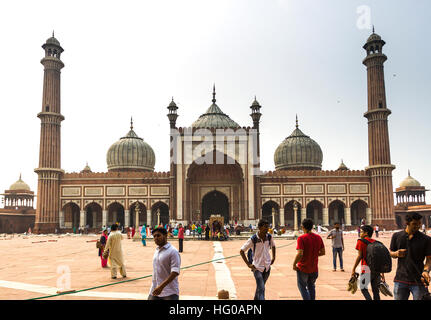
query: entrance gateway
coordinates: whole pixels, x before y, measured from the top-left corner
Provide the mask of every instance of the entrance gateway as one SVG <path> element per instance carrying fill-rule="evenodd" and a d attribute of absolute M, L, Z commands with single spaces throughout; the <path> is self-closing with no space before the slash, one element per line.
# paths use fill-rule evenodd
<path fill-rule="evenodd" d="M 203 197 L 202 204 L 202 222 L 204 225 L 206 221 L 209 221 L 212 215 L 219 215 L 224 218 L 224 224 L 229 223 L 229 204 L 228 197 L 219 191 L 213 190 L 215 191 L 210 192 Z"/>

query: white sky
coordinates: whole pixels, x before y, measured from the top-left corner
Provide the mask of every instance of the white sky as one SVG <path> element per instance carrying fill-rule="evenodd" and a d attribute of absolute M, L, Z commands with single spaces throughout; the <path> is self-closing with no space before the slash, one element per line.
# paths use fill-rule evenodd
<path fill-rule="evenodd" d="M 212 85 L 216 84 L 218 106 L 241 126 L 252 126 L 249 107 L 255 94 L 262 107 L 261 130 L 261 170 L 274 170 L 273 154 L 276 148 L 294 129 L 296 113 L 302 131 L 316 141 L 323 150 L 323 170 L 336 170 L 342 158 L 349 168 L 360 170 L 368 166 L 367 121 L 362 115 L 367 109 L 366 68 L 361 64 L 366 52 L 361 48 L 372 31 L 358 28 L 358 6 L 370 6 L 371 22 L 376 25 L 376 31 L 387 43 L 383 49 L 389 60 L 384 64 L 388 106 L 392 111 L 389 122 L 392 163 L 398 168 L 393 172 L 394 189 L 407 175 L 407 170 L 426 187 L 431 187 L 431 172 L 429 168 L 431 128 L 429 124 L 431 95 L 429 81 L 431 71 L 429 35 L 431 23 L 427 14 L 431 9 L 431 2 L 418 0 L 414 4 L 404 1 L 382 0 L 377 1 L 247 0 L 61 1 L 0 1 L 0 27 L 2 38 L 0 58 L 0 135 L 2 142 L 0 161 L 0 192 L 6 189 L 17 180 L 20 172 L 33 191 L 37 191 L 37 176 L 33 170 L 38 166 L 40 130 L 40 120 L 35 116 L 41 111 L 43 70 L 40 60 L 44 54 L 41 46 L 53 31 L 64 49 L 62 59 L 66 66 L 62 71 L 62 113 L 66 119 L 62 123 L 62 168 L 68 172 L 80 172 L 87 161 L 93 171 L 107 172 L 106 153 L 110 146 L 127 133 L 133 115 L 135 132 L 154 148 L 156 156 L 156 171 L 169 171 L 169 125 L 166 108 L 173 96 L 179 108 L 177 126 L 189 126 L 210 106 Z"/>

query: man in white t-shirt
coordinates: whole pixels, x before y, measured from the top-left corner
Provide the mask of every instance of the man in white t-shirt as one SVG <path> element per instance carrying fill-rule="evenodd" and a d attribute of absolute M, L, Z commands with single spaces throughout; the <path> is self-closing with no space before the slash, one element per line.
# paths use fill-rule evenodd
<path fill-rule="evenodd" d="M 241 247 L 240 254 L 246 264 L 253 272 L 256 282 L 256 290 L 254 300 L 265 300 L 265 284 L 270 274 L 271 265 L 274 263 L 276 255 L 275 243 L 272 236 L 268 234 L 269 224 L 266 220 L 260 220 L 258 224 L 258 232 L 247 240 L 247 242 Z M 252 249 L 251 253 L 248 258 L 245 255 L 245 251 Z M 272 250 L 272 260 L 270 254 L 270 250 Z"/>

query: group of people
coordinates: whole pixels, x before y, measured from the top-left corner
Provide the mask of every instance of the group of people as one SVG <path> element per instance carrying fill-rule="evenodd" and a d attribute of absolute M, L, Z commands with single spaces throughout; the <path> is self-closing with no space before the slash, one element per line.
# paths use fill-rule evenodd
<path fill-rule="evenodd" d="M 394 233 L 392 237 L 389 250 L 381 243 L 372 238 L 375 229 L 369 225 L 361 225 L 360 239 L 358 239 L 356 246 L 357 256 L 354 262 L 351 277 L 355 278 L 359 277 L 360 289 L 366 300 L 380 300 L 380 293 L 392 295 L 386 283 L 384 274 L 391 271 L 391 259 L 398 259 L 393 291 L 394 300 L 408 300 L 411 292 L 414 300 L 430 299 L 428 288 L 430 280 L 431 260 L 431 237 L 420 231 L 422 216 L 418 213 L 406 214 L 405 221 L 406 226 L 404 230 Z M 293 270 L 296 271 L 298 288 L 303 300 L 315 300 L 316 294 L 316 281 L 318 277 L 318 263 L 319 257 L 325 255 L 325 247 L 321 236 L 313 232 L 313 221 L 305 218 L 302 222 L 303 234 L 297 238 L 297 253 L 293 262 Z M 240 254 L 246 264 L 253 272 L 256 282 L 255 300 L 265 300 L 265 284 L 270 274 L 271 266 L 274 262 L 276 257 L 275 243 L 273 237 L 268 233 L 269 223 L 264 220 L 260 220 L 258 226 L 258 232 L 254 235 L 241 247 Z M 343 273 L 343 252 L 345 248 L 342 229 L 340 231 L 340 223 L 337 222 L 328 234 L 326 239 L 332 239 L 333 265 L 333 271 L 337 272 L 337 256 Z M 382 260 L 386 250 L 389 262 L 380 267 L 376 261 Z M 360 275 L 355 272 L 360 262 L 361 266 Z M 371 284 L 373 299 L 368 290 Z M 248 249 L 247 257 L 245 253 Z M 382 255 L 377 257 L 372 255 Z"/>
<path fill-rule="evenodd" d="M 419 300 L 427 296 L 427 289 L 430 280 L 431 260 L 431 238 L 420 231 L 422 216 L 418 213 L 406 214 L 405 221 L 406 226 L 404 230 L 393 234 L 388 252 L 390 256 L 389 260 L 394 259 L 398 260 L 394 286 L 394 300 L 407 300 L 411 292 L 414 300 Z M 177 300 L 179 296 L 178 276 L 180 272 L 181 260 L 180 254 L 183 250 L 184 228 L 180 223 L 178 229 L 179 248 L 178 250 L 168 242 L 168 230 L 162 226 L 157 227 L 152 230 L 154 241 L 157 246 L 153 258 L 153 264 L 152 285 L 147 299 L 154 300 Z M 303 219 L 301 226 L 303 233 L 297 239 L 296 253 L 292 267 L 297 276 L 297 286 L 303 300 L 316 300 L 316 281 L 319 274 L 318 259 L 326 253 L 322 237 L 318 234 L 313 232 L 314 227 L 312 219 Z M 270 275 L 271 267 L 274 263 L 276 258 L 276 246 L 273 236 L 269 231 L 269 222 L 261 219 L 257 226 L 257 232 L 244 243 L 240 250 L 240 255 L 245 263 L 252 271 L 256 281 L 255 300 L 265 300 L 265 285 Z M 384 272 L 390 272 L 390 268 L 385 270 L 375 269 L 374 264 L 370 262 L 370 251 L 368 247 L 372 248 L 378 243 L 381 249 L 384 245 L 372 238 L 375 229 L 365 223 L 361 227 L 361 233 L 356 245 L 357 256 L 353 264 L 352 278 L 359 278 L 361 291 L 366 300 L 380 300 L 381 285 L 385 282 Z M 106 260 L 109 256 L 111 263 L 111 278 L 116 279 L 118 269 L 122 276 L 126 278 L 126 271 L 122 255 L 121 244 L 122 237 L 117 225 L 112 225 L 109 238 L 105 229 L 100 240 L 104 244 L 98 252 L 102 259 L 102 267 L 106 267 Z M 340 228 L 340 223 L 334 223 L 334 229 L 328 233 L 327 238 L 332 240 L 333 263 L 333 272 L 337 271 L 337 256 L 339 261 L 340 270 L 344 272 L 343 263 L 343 252 L 345 248 L 343 236 L 343 232 Z M 360 263 L 361 267 L 359 276 L 356 269 Z M 373 299 L 368 290 L 371 284 Z"/>

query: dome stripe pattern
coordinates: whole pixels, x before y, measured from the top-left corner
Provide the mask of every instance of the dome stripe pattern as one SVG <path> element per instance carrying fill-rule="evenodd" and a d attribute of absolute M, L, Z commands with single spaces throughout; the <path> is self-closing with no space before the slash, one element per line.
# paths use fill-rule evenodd
<path fill-rule="evenodd" d="M 274 155 L 274 161 L 276 170 L 289 170 L 287 169 L 301 170 L 312 169 L 321 170 L 323 157 L 322 151 L 319 145 L 312 139 L 297 128 L 296 128 L 289 137 L 286 138 L 277 148 Z"/>
<path fill-rule="evenodd" d="M 125 137 L 123 137 L 109 148 L 107 155 L 107 161 L 108 171 L 123 171 L 127 170 L 142 171 L 154 171 L 155 159 L 155 155 L 153 149 L 141 138 L 137 136 L 132 128 Z"/>

